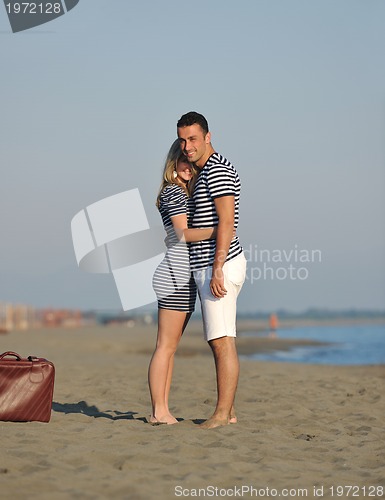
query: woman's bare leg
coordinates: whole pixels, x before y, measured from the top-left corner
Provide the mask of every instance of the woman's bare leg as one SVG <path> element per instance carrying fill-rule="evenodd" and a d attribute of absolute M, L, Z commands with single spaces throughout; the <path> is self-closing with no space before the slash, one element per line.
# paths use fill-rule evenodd
<path fill-rule="evenodd" d="M 169 368 L 167 378 L 165 392 L 165 399 L 166 407 L 168 408 L 169 395 L 171 386 L 172 378 L 174 363 L 174 354 L 170 357 Z M 182 335 L 187 325 L 192 313 L 187 313 L 185 319 L 182 329 Z"/>
<path fill-rule="evenodd" d="M 152 357 L 149 368 L 148 377 L 150 391 L 152 403 L 152 411 L 151 420 L 154 422 L 163 422 L 169 424 L 177 423 L 177 420 L 171 414 L 168 407 L 168 401 L 172 377 L 174 361 L 174 356 L 181 337 L 191 315 L 191 313 L 165 309 L 158 309 L 158 332 L 156 348 Z"/>
<path fill-rule="evenodd" d="M 170 359 L 168 370 L 166 383 L 165 390 L 165 404 L 168 409 L 169 396 L 172 380 L 172 379 L 174 364 L 175 355 L 173 354 Z"/>

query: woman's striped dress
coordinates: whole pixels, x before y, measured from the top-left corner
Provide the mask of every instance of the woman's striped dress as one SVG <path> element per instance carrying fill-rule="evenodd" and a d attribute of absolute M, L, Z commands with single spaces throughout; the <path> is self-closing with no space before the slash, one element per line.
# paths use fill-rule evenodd
<path fill-rule="evenodd" d="M 163 309 L 169 309 L 187 312 L 193 312 L 195 307 L 196 295 L 196 285 L 190 268 L 188 244 L 179 241 L 175 234 L 172 223 L 171 217 L 176 215 L 187 214 L 187 219 L 188 227 L 190 227 L 191 219 L 193 214 L 194 206 L 192 198 L 188 198 L 186 194 L 182 188 L 174 184 L 170 184 L 164 188 L 161 194 L 159 208 L 165 230 L 167 234 L 167 250 L 164 258 L 155 271 L 153 278 L 153 287 L 156 293 L 158 301 L 158 308 Z"/>

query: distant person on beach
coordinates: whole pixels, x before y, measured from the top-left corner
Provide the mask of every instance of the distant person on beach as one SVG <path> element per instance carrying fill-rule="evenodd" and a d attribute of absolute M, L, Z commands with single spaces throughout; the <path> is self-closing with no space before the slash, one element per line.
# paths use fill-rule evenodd
<path fill-rule="evenodd" d="M 270 329 L 269 334 L 270 337 L 274 338 L 277 336 L 278 322 L 278 318 L 276 314 L 274 313 L 272 313 L 269 318 L 269 325 Z"/>
<path fill-rule="evenodd" d="M 153 285 L 158 301 L 158 330 L 156 347 L 149 366 L 148 379 L 152 405 L 152 413 L 149 418 L 149 423 L 154 425 L 163 424 L 175 424 L 178 420 L 170 413 L 168 402 L 174 363 L 174 355 L 182 335 L 195 307 L 196 297 L 196 287 L 189 263 L 189 251 L 186 242 L 204 240 L 215 237 L 216 231 L 212 224 L 204 229 L 188 229 L 191 222 L 194 204 L 191 195 L 191 191 L 194 180 L 194 168 L 181 151 L 179 140 L 175 140 L 170 149 L 163 169 L 163 178 L 156 204 L 160 212 L 167 235 L 166 242 L 168 248 L 165 257 L 156 270 L 153 279 Z"/>
<path fill-rule="evenodd" d="M 206 428 L 212 428 L 237 422 L 234 407 L 234 402 L 239 376 L 239 363 L 235 340 L 236 334 L 236 301 L 245 279 L 246 271 L 246 259 L 238 238 L 232 231 L 238 226 L 239 213 L 240 179 L 233 165 L 213 148 L 207 121 L 203 115 L 195 112 L 189 112 L 181 117 L 177 124 L 177 132 L 181 149 L 187 159 L 197 167 L 199 174 L 194 187 L 193 198 L 195 205 L 192 228 L 206 228 L 217 227 L 216 240 L 212 239 L 190 243 L 190 263 L 198 289 L 203 317 L 205 337 L 211 347 L 216 365 L 217 387 L 217 404 L 213 415 L 200 426 Z"/>

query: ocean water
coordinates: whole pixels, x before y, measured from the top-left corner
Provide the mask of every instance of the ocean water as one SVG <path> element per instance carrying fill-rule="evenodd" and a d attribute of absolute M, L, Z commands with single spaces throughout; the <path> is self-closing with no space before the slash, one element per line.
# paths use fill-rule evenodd
<path fill-rule="evenodd" d="M 329 345 L 296 347 L 290 350 L 244 356 L 248 359 L 288 362 L 319 364 L 348 365 L 366 365 L 385 364 L 385 325 L 372 325 L 336 326 L 323 326 L 301 327 L 286 329 L 278 329 L 276 337 L 284 339 L 302 339 L 328 342 Z M 249 331 L 246 335 L 261 335 Z"/>

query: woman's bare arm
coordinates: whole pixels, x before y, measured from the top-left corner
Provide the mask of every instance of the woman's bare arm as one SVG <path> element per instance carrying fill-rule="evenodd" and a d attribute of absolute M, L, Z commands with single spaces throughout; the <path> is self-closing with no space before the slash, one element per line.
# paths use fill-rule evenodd
<path fill-rule="evenodd" d="M 194 242 L 212 239 L 215 239 L 216 235 L 216 227 L 204 228 L 187 228 L 187 217 L 184 213 L 180 215 L 172 216 L 171 219 L 175 232 L 177 236 L 180 241 L 190 242 Z"/>

